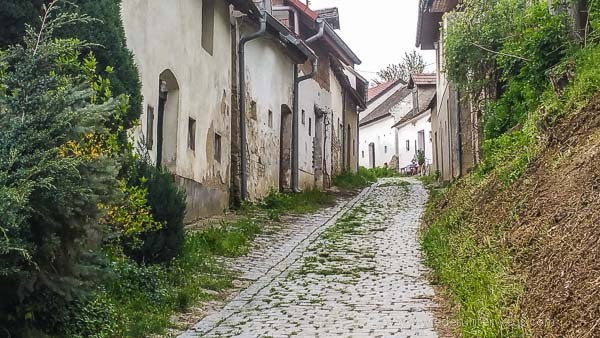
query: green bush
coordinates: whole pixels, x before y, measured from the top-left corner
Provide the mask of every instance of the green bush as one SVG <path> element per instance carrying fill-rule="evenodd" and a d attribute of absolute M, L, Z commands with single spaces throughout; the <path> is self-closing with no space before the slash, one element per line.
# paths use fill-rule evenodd
<path fill-rule="evenodd" d="M 144 232 L 139 235 L 142 245 L 137 245 L 136 241 L 126 241 L 124 251 L 138 262 L 153 263 L 162 263 L 169 262 L 180 254 L 184 241 L 184 221 L 186 205 L 186 193 L 174 181 L 173 176 L 165 167 L 157 168 L 145 155 L 135 162 L 130 172 L 129 185 L 144 187 L 147 191 L 147 202 L 151 210 L 154 221 L 162 224 L 161 229 Z"/>
<path fill-rule="evenodd" d="M 44 324 L 38 319 L 48 312 L 49 305 L 41 295 L 52 294 L 67 303 L 88 289 L 87 284 L 98 271 L 94 252 L 89 250 L 103 231 L 99 221 L 102 215 L 97 205 L 112 201 L 117 191 L 117 174 L 119 166 L 110 149 L 96 148 L 94 154 L 86 151 L 92 138 L 110 138 L 110 133 L 104 126 L 111 115 L 117 115 L 124 109 L 122 100 L 108 99 L 102 104 L 91 103 L 95 93 L 86 75 L 89 70 L 79 60 L 82 44 L 76 40 L 56 40 L 52 33 L 69 23 L 85 23 L 88 19 L 69 14 L 58 14 L 59 7 L 52 7 L 45 30 L 39 35 L 31 29 L 27 33 L 25 47 L 15 46 L 0 52 L 0 153 L 0 300 L 0 326 L 18 335 L 27 327 L 33 329 Z"/>

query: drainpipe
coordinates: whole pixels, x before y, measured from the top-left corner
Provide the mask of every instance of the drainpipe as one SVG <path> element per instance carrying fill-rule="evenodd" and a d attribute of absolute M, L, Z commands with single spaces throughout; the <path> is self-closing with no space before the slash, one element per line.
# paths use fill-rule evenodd
<path fill-rule="evenodd" d="M 246 125 L 246 96 L 245 59 L 245 44 L 253 40 L 261 37 L 265 35 L 267 19 L 266 15 L 263 10 L 260 20 L 260 29 L 254 33 L 243 37 L 239 42 L 238 48 L 239 94 L 239 100 L 240 118 L 239 122 L 240 134 L 240 143 L 241 187 L 241 200 L 245 200 L 248 196 L 247 177 L 247 158 Z"/>
<path fill-rule="evenodd" d="M 356 143 L 357 144 L 353 145 L 353 154 L 356 154 L 354 155 L 357 159 L 356 164 L 356 171 L 358 172 L 359 167 L 359 163 L 358 158 L 360 156 L 359 151 L 359 141 L 360 137 L 359 124 L 359 119 L 358 112 L 357 110 L 356 129 L 356 135 L 357 135 L 356 139 Z"/>
<path fill-rule="evenodd" d="M 458 89 L 454 89 L 454 94 L 455 106 L 457 117 L 456 137 L 458 144 L 457 154 L 458 160 L 459 172 L 459 176 L 463 176 L 462 159 L 462 143 L 461 120 L 461 108 L 459 102 L 460 98 Z"/>
<path fill-rule="evenodd" d="M 342 140 L 341 149 L 342 155 L 341 153 L 342 163 L 342 171 L 346 171 L 347 170 L 346 163 L 346 155 L 347 153 L 345 149 L 346 141 L 346 90 L 342 88 Z"/>
<path fill-rule="evenodd" d="M 271 11 L 281 11 L 290 12 L 294 14 L 294 31 L 296 35 L 300 35 L 299 28 L 299 17 L 298 12 L 294 7 L 286 6 L 273 6 Z"/>
<path fill-rule="evenodd" d="M 318 66 L 318 59 L 314 58 L 312 61 L 312 68 L 310 73 L 303 76 L 299 76 L 298 64 L 294 64 L 294 81 L 293 96 L 294 96 L 292 121 L 293 125 L 292 132 L 292 168 L 291 187 L 293 192 L 299 192 L 300 190 L 298 186 L 299 164 L 299 124 L 298 120 L 299 116 L 299 84 L 302 82 L 311 78 L 316 74 Z M 321 19 L 316 19 L 320 26 L 319 32 L 306 40 L 306 43 L 311 43 L 322 37 L 324 34 L 325 21 Z"/>

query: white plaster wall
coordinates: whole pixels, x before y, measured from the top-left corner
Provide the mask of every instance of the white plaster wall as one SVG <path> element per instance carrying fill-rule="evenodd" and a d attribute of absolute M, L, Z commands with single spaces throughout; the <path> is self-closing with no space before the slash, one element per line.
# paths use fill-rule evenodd
<path fill-rule="evenodd" d="M 370 168 L 369 149 L 369 143 L 375 143 L 375 165 L 382 168 L 387 162 L 389 166 L 391 160 L 394 155 L 398 155 L 399 147 L 397 143 L 396 130 L 393 126 L 396 122 L 406 115 L 412 108 L 412 95 L 409 94 L 397 105 L 390 110 L 391 116 L 360 127 L 359 158 L 359 165 Z M 382 98 L 375 100 L 369 107 L 370 112 L 397 90 L 392 90 L 391 93 L 386 93 Z"/>
<path fill-rule="evenodd" d="M 386 100 L 394 93 L 398 90 L 405 86 L 400 83 L 399 83 L 393 87 L 389 89 L 382 95 L 372 102 L 368 103 L 367 109 L 366 109 L 362 112 L 359 113 L 359 118 L 362 119 L 372 112 L 374 109 L 380 105 Z"/>
<path fill-rule="evenodd" d="M 315 132 L 316 126 L 315 105 L 326 111 L 332 110 L 332 98 L 330 92 L 320 87 L 318 83 L 313 79 L 309 79 L 300 83 L 299 88 L 299 112 L 298 116 L 299 128 L 299 184 L 301 189 L 315 188 L 314 181 L 313 152 L 313 143 L 316 136 Z M 325 155 L 332 153 L 330 149 L 323 149 Z M 302 112 L 304 109 L 305 115 L 304 123 L 302 120 Z M 312 130 L 309 134 L 309 126 Z"/>
<path fill-rule="evenodd" d="M 256 200 L 265 196 L 272 190 L 277 190 L 279 186 L 280 150 L 281 105 L 286 104 L 292 110 L 293 98 L 293 63 L 283 49 L 267 38 L 261 38 L 249 42 L 246 47 L 247 111 L 247 138 L 249 154 L 249 160 L 248 191 L 251 199 Z M 250 101 L 256 101 L 256 116 L 252 116 Z M 273 121 L 271 128 L 268 124 L 268 113 L 270 109 L 273 113 Z M 256 27 L 245 27 L 243 33 L 247 34 L 256 30 Z"/>
<path fill-rule="evenodd" d="M 214 40 L 213 56 L 201 47 L 201 38 L 202 0 L 122 0 L 122 15 L 128 46 L 134 54 L 135 60 L 140 72 L 144 102 L 140 126 L 133 132 L 137 139 L 143 138 L 147 129 L 146 109 L 149 104 L 155 108 L 155 115 L 153 131 L 155 144 L 150 152 L 152 159 L 156 159 L 158 109 L 159 75 L 168 68 L 176 77 L 179 87 L 178 130 L 165 131 L 164 138 L 177 138 L 177 166 L 174 172 L 180 176 L 198 182 L 210 182 L 225 185 L 229 184 L 230 146 L 230 107 L 230 44 L 229 6 L 225 2 L 215 1 Z M 207 148 L 212 149 L 213 135 L 208 133 L 211 129 L 222 135 L 222 155 L 220 163 L 214 160 L 214 154 L 208 152 Z M 188 148 L 188 121 L 190 117 L 196 120 L 196 148 L 195 152 Z"/>
<path fill-rule="evenodd" d="M 360 132 L 359 165 L 370 169 L 369 148 L 369 144 L 374 142 L 375 148 L 375 163 L 376 167 L 383 167 L 385 163 L 389 164 L 396 151 L 395 147 L 396 141 L 396 129 L 393 128 L 394 122 L 394 118 L 391 116 L 361 127 Z"/>
<path fill-rule="evenodd" d="M 430 111 L 409 122 L 397 127 L 399 146 L 399 168 L 403 168 L 411 164 L 416 155 L 415 141 L 418 145 L 418 132 L 423 130 L 425 135 L 425 148 L 426 164 L 431 164 L 433 160 L 432 153 L 432 141 L 430 137 L 431 125 L 429 121 L 430 115 Z M 410 149 L 406 150 L 406 143 L 407 139 L 410 143 Z"/>

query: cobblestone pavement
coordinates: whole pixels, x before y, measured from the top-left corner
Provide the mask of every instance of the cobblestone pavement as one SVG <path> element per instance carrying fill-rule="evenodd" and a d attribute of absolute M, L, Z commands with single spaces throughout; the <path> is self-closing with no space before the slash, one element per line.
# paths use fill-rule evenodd
<path fill-rule="evenodd" d="M 426 191 L 416 180 L 384 179 L 362 193 L 354 199 L 306 219 L 306 226 L 298 229 L 298 234 L 280 245 L 247 257 L 247 263 L 241 272 L 253 283 L 218 312 L 208 316 L 180 337 L 419 337 L 437 337 L 433 327 L 433 317 L 429 309 L 435 306 L 432 300 L 435 293 L 422 275 L 425 270 L 421 262 L 418 239 L 419 220 L 427 197 Z"/>

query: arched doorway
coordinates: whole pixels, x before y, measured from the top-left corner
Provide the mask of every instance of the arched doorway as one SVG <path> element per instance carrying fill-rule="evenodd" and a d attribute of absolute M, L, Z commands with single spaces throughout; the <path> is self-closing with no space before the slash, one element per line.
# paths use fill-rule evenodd
<path fill-rule="evenodd" d="M 158 110 L 157 133 L 157 165 L 163 165 L 175 172 L 176 166 L 177 158 L 179 102 L 179 86 L 175 75 L 169 70 L 164 70 L 159 77 L 159 97 Z"/>

